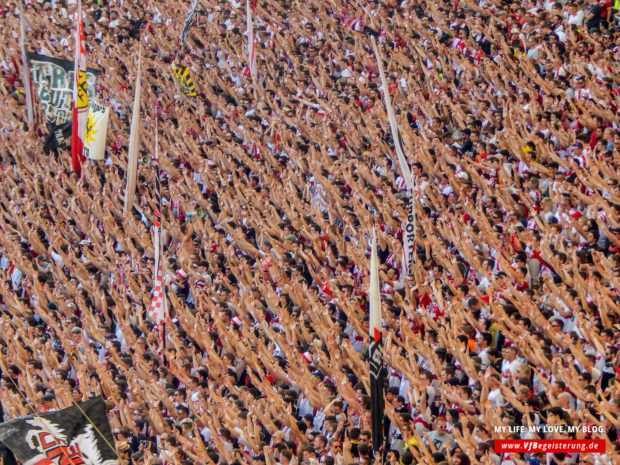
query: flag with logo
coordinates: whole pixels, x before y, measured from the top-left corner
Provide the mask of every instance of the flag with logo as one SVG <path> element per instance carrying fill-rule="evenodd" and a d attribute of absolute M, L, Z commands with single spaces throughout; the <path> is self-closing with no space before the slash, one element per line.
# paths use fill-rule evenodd
<path fill-rule="evenodd" d="M 384 382 L 382 348 L 381 313 L 380 291 L 376 237 L 376 233 L 374 229 L 373 230 L 370 271 L 369 306 L 369 330 L 371 342 L 369 348 L 370 385 L 372 449 L 376 452 L 382 450 L 383 440 L 384 396 L 383 390 Z"/>
<path fill-rule="evenodd" d="M 88 158 L 94 160 L 103 160 L 105 156 L 106 141 L 109 117 L 109 108 L 102 106 L 95 102 L 91 101 L 88 114 L 88 118 L 85 136 L 85 140 L 84 155 Z"/>
<path fill-rule="evenodd" d="M 114 440 L 111 433 L 104 403 L 100 396 L 83 403 L 61 410 L 23 417 L 0 424 L 0 440 L 14 455 L 22 465 L 65 464 L 119 465 L 117 454 L 113 448 Z"/>
<path fill-rule="evenodd" d="M 34 87 L 38 101 L 42 107 L 45 120 L 49 131 L 45 139 L 44 147 L 45 153 L 56 150 L 70 140 L 72 132 L 72 118 L 73 96 L 75 80 L 75 61 L 64 60 L 34 53 L 27 52 Z M 88 101 L 94 96 L 98 77 L 101 73 L 98 69 L 86 68 L 86 85 Z"/>
<path fill-rule="evenodd" d="M 76 18 L 75 49 L 73 98 L 72 119 L 72 167 L 79 175 L 81 172 L 81 164 L 84 159 L 84 143 L 88 114 L 87 78 L 86 73 L 86 52 L 85 47 L 83 22 L 81 4 L 81 0 L 78 0 L 78 6 Z"/>
<path fill-rule="evenodd" d="M 180 91 L 185 95 L 192 96 L 196 96 L 197 94 L 193 81 L 189 74 L 189 71 L 187 67 L 179 66 L 173 64 L 173 69 L 175 73 Z"/>
<path fill-rule="evenodd" d="M 123 213 L 127 215 L 133 206 L 135 195 L 137 176 L 138 150 L 139 140 L 139 125 L 141 81 L 141 44 L 140 42 L 138 61 L 137 72 L 135 84 L 135 91 L 131 123 L 129 144 L 128 147 L 128 157 L 127 178 L 124 208 Z"/>

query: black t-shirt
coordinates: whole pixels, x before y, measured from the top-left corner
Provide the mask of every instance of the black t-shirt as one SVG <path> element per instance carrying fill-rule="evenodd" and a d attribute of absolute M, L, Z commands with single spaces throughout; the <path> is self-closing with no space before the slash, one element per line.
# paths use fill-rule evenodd
<path fill-rule="evenodd" d="M 601 15 L 602 9 L 599 4 L 593 4 L 590 8 L 589 13 L 594 15 L 592 18 L 586 21 L 586 25 L 588 29 L 588 31 L 599 28 L 601 20 Z"/>

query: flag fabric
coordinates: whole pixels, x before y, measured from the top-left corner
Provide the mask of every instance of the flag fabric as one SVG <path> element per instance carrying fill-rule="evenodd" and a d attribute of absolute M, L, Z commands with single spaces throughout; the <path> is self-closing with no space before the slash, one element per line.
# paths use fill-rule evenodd
<path fill-rule="evenodd" d="M 175 73 L 180 91 L 185 95 L 192 96 L 198 96 L 192 79 L 189 74 L 189 71 L 187 67 L 179 66 L 173 64 L 173 69 Z"/>
<path fill-rule="evenodd" d="M 252 12 L 253 10 L 251 7 L 250 0 L 246 0 L 246 20 L 247 24 L 248 46 L 247 45 L 248 63 L 249 77 L 253 78 L 257 75 L 256 68 L 256 57 L 255 42 L 253 28 Z"/>
<path fill-rule="evenodd" d="M 409 201 L 407 211 L 407 216 L 403 233 L 403 264 L 404 264 L 402 276 L 404 277 L 412 271 L 413 264 L 415 260 L 415 230 L 416 226 L 415 207 L 415 198 L 413 189 L 409 189 Z"/>
<path fill-rule="evenodd" d="M 25 28 L 23 14 L 24 9 L 22 4 L 20 11 L 20 44 L 22 63 L 22 79 L 26 96 L 28 124 L 30 130 L 34 130 L 34 95 L 32 79 L 30 68 L 25 46 Z"/>
<path fill-rule="evenodd" d="M 46 120 L 49 126 L 54 128 L 68 123 L 71 129 L 74 83 L 74 61 L 69 61 L 35 53 L 27 52 L 32 77 L 37 97 L 44 110 Z M 93 97 L 101 71 L 90 68 L 86 68 L 87 94 L 88 101 Z"/>
<path fill-rule="evenodd" d="M 124 208 L 124 214 L 128 214 L 132 207 L 134 202 L 137 176 L 138 150 L 139 140 L 140 102 L 141 70 L 141 44 L 140 42 L 138 61 L 133 108 L 128 149 L 128 158 L 127 179 Z"/>
<path fill-rule="evenodd" d="M 72 131 L 72 118 L 73 96 L 75 79 L 74 75 L 75 65 L 74 61 L 63 60 L 35 53 L 27 52 L 33 85 L 32 92 L 36 91 L 37 99 L 43 108 L 45 120 L 48 130 L 45 140 L 44 147 L 45 153 L 56 151 L 70 139 Z M 86 68 L 87 94 L 89 100 L 93 97 L 100 71 L 95 69 Z"/>
<path fill-rule="evenodd" d="M 381 451 L 383 444 L 384 395 L 383 390 L 384 382 L 382 348 L 381 315 L 381 308 L 378 263 L 376 239 L 376 233 L 373 228 L 373 233 L 370 268 L 369 309 L 369 331 L 371 340 L 369 348 L 370 382 L 372 446 L 374 452 Z"/>
<path fill-rule="evenodd" d="M 81 4 L 81 0 L 78 0 L 78 5 L 76 21 L 74 76 L 72 120 L 72 169 L 81 175 L 81 163 L 84 159 L 83 151 L 88 113 L 87 79 L 86 72 L 86 52 L 85 47 L 83 22 Z"/>
<path fill-rule="evenodd" d="M 112 446 L 114 442 L 106 415 L 105 404 L 100 396 L 79 405 L 56 411 L 27 416 L 0 424 L 0 440 L 23 465 L 32 465 L 61 463 L 72 464 L 85 463 L 93 465 L 118 465 L 118 457 Z"/>
<path fill-rule="evenodd" d="M 190 29 L 194 22 L 196 15 L 198 3 L 198 0 L 193 0 L 185 20 L 180 39 L 179 49 L 176 56 L 178 58 L 182 51 L 184 47 Z"/>
<path fill-rule="evenodd" d="M 163 288 L 163 276 L 161 262 L 156 269 L 154 282 L 152 302 L 149 311 L 149 317 L 161 328 L 165 320 L 165 296 Z M 159 228 L 155 228 L 154 235 L 159 236 Z"/>
<path fill-rule="evenodd" d="M 68 122 L 61 125 L 55 125 L 48 123 L 49 133 L 45 136 L 43 149 L 46 154 L 51 152 L 58 153 L 58 149 L 63 146 L 65 141 L 71 138 L 72 123 L 70 119 Z"/>
<path fill-rule="evenodd" d="M 149 311 L 149 316 L 157 325 L 160 329 L 160 341 L 163 342 L 163 328 L 166 318 L 166 298 L 163 285 L 163 269 L 161 260 L 163 249 L 161 214 L 161 202 L 160 179 L 159 161 L 158 140 L 158 121 L 159 103 L 157 101 L 155 121 L 155 155 L 153 160 L 155 171 L 155 223 L 153 229 L 154 258 L 155 260 L 155 274 L 153 282 L 153 295 L 151 305 Z"/>
<path fill-rule="evenodd" d="M 401 169 L 401 173 L 406 182 L 409 189 L 411 189 L 411 171 L 408 164 L 400 143 L 400 138 L 397 124 L 390 97 L 386 78 L 383 69 L 381 58 L 376 43 L 375 37 L 371 35 L 373 49 L 375 54 L 379 71 L 382 84 L 382 89 L 384 97 L 386 109 L 396 152 Z"/>
<path fill-rule="evenodd" d="M 106 141 L 109 117 L 109 109 L 100 105 L 95 102 L 91 101 L 89 108 L 85 139 L 84 155 L 90 159 L 95 160 L 103 160 L 105 156 Z"/>
<path fill-rule="evenodd" d="M 17 462 L 14 455 L 4 444 L 0 442 L 0 464 L 3 465 L 17 465 Z"/>

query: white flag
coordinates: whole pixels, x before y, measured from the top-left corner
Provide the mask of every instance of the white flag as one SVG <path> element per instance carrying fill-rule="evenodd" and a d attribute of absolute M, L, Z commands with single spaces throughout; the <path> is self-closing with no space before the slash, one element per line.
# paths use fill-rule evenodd
<path fill-rule="evenodd" d="M 107 135 L 109 116 L 109 109 L 91 101 L 88 114 L 88 119 L 86 129 L 84 155 L 93 160 L 103 160 L 105 156 L 106 141 Z"/>
<path fill-rule="evenodd" d="M 256 76 L 256 63 L 255 42 L 253 28 L 252 12 L 251 11 L 250 0 L 246 0 L 246 20 L 247 24 L 248 44 L 247 54 L 248 54 L 250 77 L 252 78 Z"/>
<path fill-rule="evenodd" d="M 136 81 L 135 84 L 135 94 L 132 115 L 128 153 L 127 181 L 125 197 L 125 201 L 123 213 L 126 214 L 130 211 L 133 205 L 135 194 L 137 175 L 138 149 L 139 139 L 140 102 L 141 70 L 141 44 L 140 42 Z"/>
<path fill-rule="evenodd" d="M 374 36 L 371 36 L 373 48 L 375 53 L 380 75 L 386 108 L 387 113 L 396 152 L 401 169 L 402 175 L 409 189 L 412 189 L 412 174 L 401 146 L 400 141 L 398 128 L 390 97 L 386 78 L 384 73 L 381 59 Z"/>

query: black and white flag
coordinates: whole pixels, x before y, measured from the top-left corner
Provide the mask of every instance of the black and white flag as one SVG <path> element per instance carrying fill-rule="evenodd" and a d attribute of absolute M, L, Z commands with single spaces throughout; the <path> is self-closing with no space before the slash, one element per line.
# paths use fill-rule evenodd
<path fill-rule="evenodd" d="M 15 456 L 23 465 L 49 465 L 53 464 L 80 465 L 119 465 L 117 454 L 111 446 L 114 442 L 110 429 L 103 400 L 99 396 L 82 404 L 57 411 L 28 416 L 0 424 L 0 440 Z"/>
<path fill-rule="evenodd" d="M 374 229 L 373 231 L 370 272 L 369 307 L 369 335 L 371 339 L 369 350 L 370 380 L 372 448 L 374 452 L 381 451 L 383 444 L 384 396 L 384 376 L 383 372 L 381 310 L 380 291 L 376 237 L 376 233 Z"/>
<path fill-rule="evenodd" d="M 185 20 L 180 39 L 179 50 L 176 56 L 179 56 L 183 49 L 190 29 L 194 22 L 197 10 L 198 0 L 193 0 Z"/>

